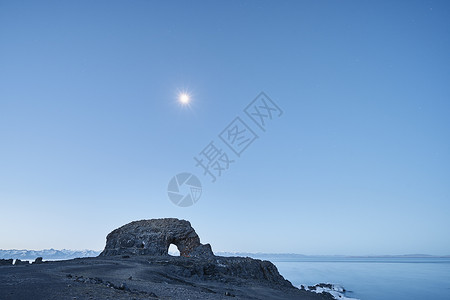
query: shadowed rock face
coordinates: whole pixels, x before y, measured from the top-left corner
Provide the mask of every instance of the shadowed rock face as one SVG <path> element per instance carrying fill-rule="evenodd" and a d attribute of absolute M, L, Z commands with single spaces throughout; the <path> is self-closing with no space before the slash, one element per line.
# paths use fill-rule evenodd
<path fill-rule="evenodd" d="M 210 244 L 201 245 L 199 237 L 188 221 L 174 218 L 165 218 L 163 219 L 156 219 L 136 221 L 132 222 L 112 231 L 107 237 L 106 245 L 104 250 L 99 256 L 128 255 L 148 255 L 159 256 L 168 255 L 168 249 L 171 243 L 177 246 L 181 256 L 190 257 L 204 257 L 213 256 Z"/>

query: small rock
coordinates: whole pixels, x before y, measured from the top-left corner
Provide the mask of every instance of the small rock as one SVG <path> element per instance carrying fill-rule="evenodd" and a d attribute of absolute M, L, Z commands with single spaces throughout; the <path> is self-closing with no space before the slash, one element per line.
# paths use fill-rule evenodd
<path fill-rule="evenodd" d="M 95 282 L 100 284 L 104 282 L 103 281 L 101 278 L 96 277 L 94 278 Z"/>
<path fill-rule="evenodd" d="M 29 265 L 29 261 L 25 260 L 26 261 L 21 261 L 20 259 L 16 259 L 14 266 L 15 265 Z"/>
<path fill-rule="evenodd" d="M 34 264 L 42 264 L 43 262 L 43 258 L 41 257 L 37 257 L 33 263 Z"/>

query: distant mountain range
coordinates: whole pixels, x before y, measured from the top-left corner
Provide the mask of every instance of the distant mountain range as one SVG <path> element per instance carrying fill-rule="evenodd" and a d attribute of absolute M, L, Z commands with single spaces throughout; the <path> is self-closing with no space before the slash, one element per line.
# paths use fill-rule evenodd
<path fill-rule="evenodd" d="M 215 252 L 216 255 L 229 257 L 230 256 L 250 257 L 265 260 L 290 260 L 314 258 L 326 258 L 330 259 L 335 258 L 430 258 L 435 257 L 450 258 L 450 255 L 442 256 L 436 256 L 424 254 L 389 255 L 357 256 L 335 255 L 314 255 L 316 256 L 288 253 L 259 253 L 237 252 Z M 0 259 L 10 259 L 33 260 L 40 256 L 45 260 L 62 260 L 87 257 L 94 257 L 99 255 L 101 251 L 89 250 L 69 250 L 65 249 L 59 250 L 54 249 L 34 250 L 18 250 L 14 249 L 10 250 L 4 250 L 0 249 Z M 175 252 L 168 252 L 172 255 L 175 255 Z"/>
<path fill-rule="evenodd" d="M 259 259 L 263 259 L 263 260 L 271 258 L 281 258 L 279 259 L 286 258 L 292 259 L 299 258 L 303 258 L 307 257 L 306 255 L 290 253 L 260 253 L 238 252 L 214 252 L 215 255 L 228 257 L 233 256 L 250 257 Z"/>
<path fill-rule="evenodd" d="M 18 250 L 14 249 L 10 250 L 4 250 L 0 249 L 0 259 L 10 259 L 33 260 L 39 257 L 43 257 L 44 260 L 63 260 L 76 258 L 89 257 L 94 257 L 99 255 L 100 251 L 88 250 L 69 250 L 65 249 L 59 250 L 52 249 L 36 250 Z"/>
<path fill-rule="evenodd" d="M 334 259 L 357 258 L 362 258 L 360 259 L 369 258 L 450 258 L 450 255 L 446 255 L 440 256 L 424 254 L 416 254 L 394 255 L 372 255 L 362 256 L 340 255 L 307 255 L 291 253 L 259 253 L 237 252 L 213 252 L 217 255 L 222 256 L 239 256 L 248 257 L 265 260 L 278 260 L 276 259 L 285 260 L 293 260 L 300 259 L 298 260 L 309 259 Z"/>

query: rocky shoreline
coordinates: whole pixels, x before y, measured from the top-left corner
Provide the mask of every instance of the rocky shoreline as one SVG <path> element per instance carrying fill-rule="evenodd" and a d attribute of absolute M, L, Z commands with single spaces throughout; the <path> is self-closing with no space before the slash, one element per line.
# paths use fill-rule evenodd
<path fill-rule="evenodd" d="M 22 262 L 12 265 L 12 260 L 2 260 L 0 270 L 0 299 L 175 299 L 279 299 L 334 299 L 330 293 L 319 294 L 309 290 L 296 288 L 279 274 L 278 270 L 271 262 L 247 257 L 224 257 L 214 255 L 209 244 L 201 244 L 198 236 L 188 221 L 170 218 L 136 221 L 123 226 L 108 234 L 105 250 L 97 257 L 45 262 L 40 257 L 32 264 Z M 170 244 L 175 244 L 180 251 L 181 256 L 170 256 L 167 251 Z"/>

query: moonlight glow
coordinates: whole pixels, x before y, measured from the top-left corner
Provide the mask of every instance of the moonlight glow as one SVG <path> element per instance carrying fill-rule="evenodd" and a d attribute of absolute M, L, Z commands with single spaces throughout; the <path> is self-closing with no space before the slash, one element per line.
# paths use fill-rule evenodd
<path fill-rule="evenodd" d="M 189 104 L 190 100 L 190 96 L 186 93 L 180 93 L 179 96 L 179 101 L 180 103 L 185 105 Z"/>

